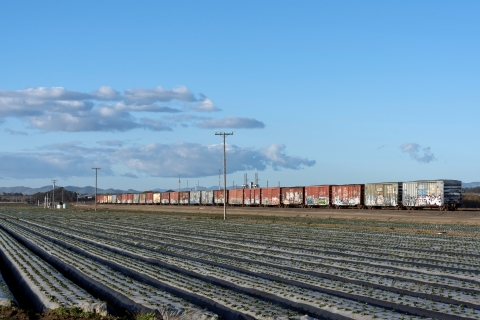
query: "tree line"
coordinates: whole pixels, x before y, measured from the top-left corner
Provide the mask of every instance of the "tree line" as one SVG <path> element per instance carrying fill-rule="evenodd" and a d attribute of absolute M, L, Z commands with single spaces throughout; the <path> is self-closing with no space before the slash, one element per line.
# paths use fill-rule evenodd
<path fill-rule="evenodd" d="M 55 189 L 54 195 L 55 199 L 53 201 L 52 198 L 53 189 L 52 191 L 44 192 L 39 192 L 32 195 L 31 196 L 32 201 L 37 202 L 37 200 L 41 202 L 43 202 L 47 194 L 50 202 L 61 202 L 65 203 L 78 201 L 77 200 L 77 193 L 75 192 L 69 191 L 63 188 L 64 187 L 60 187 Z"/>
<path fill-rule="evenodd" d="M 476 186 L 478 187 L 466 188 L 465 189 L 465 193 L 480 193 L 480 186 Z"/>

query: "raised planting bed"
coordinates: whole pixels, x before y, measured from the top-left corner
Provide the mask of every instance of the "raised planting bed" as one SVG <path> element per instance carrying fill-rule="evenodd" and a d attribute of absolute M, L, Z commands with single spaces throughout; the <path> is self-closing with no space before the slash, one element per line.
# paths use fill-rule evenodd
<path fill-rule="evenodd" d="M 169 293 L 137 281 L 93 260 L 88 259 L 69 250 L 27 232 L 6 221 L 0 221 L 1 232 L 5 235 L 5 230 L 23 244 L 35 252 L 43 259 L 54 265 L 82 285 L 108 301 L 116 307 L 134 314 L 138 313 L 155 312 L 159 314 L 166 309 L 174 311 L 179 314 L 202 313 L 208 319 L 216 319 L 217 316 L 209 312 L 203 311 L 194 305 Z"/>
<path fill-rule="evenodd" d="M 0 276 L 0 287 L 1 285 L 0 292 L 0 306 L 6 307 L 10 307 L 18 305 L 18 304 L 7 284 L 4 279 L 1 273 Z"/>
<path fill-rule="evenodd" d="M 88 264 L 100 265 L 111 270 L 110 274 L 115 273 L 116 278 L 127 275 L 137 282 L 142 282 L 154 287 L 159 287 L 167 291 L 173 291 L 186 299 L 195 300 L 208 305 L 209 309 L 223 313 L 229 319 L 241 319 L 251 317 L 267 318 L 273 316 L 301 319 L 302 315 L 296 312 L 254 297 L 213 285 L 200 279 L 187 276 L 171 270 L 157 267 L 141 261 L 114 254 L 106 250 L 90 247 L 89 252 Z M 57 257 L 63 260 L 77 256 L 85 257 L 71 251 L 79 251 L 70 246 L 68 250 L 53 243 L 10 222 L 2 221 L 2 226 L 23 239 L 31 245 L 35 244 L 41 250 L 45 250 L 50 246 L 55 246 L 57 253 L 63 253 Z M 145 293 L 145 290 L 131 289 L 125 292 L 129 294 L 135 292 Z M 100 271 L 99 277 L 103 278 L 109 275 Z M 151 303 L 149 307 L 146 301 L 147 307 L 152 308 Z M 98 277 L 94 280 L 101 281 Z M 155 298 L 150 295 L 150 299 Z M 77 246 L 82 245 L 78 242 Z"/>
<path fill-rule="evenodd" d="M 326 279 L 322 277 L 296 273 L 283 270 L 278 270 L 274 267 L 269 268 L 249 262 L 250 268 L 244 264 L 243 268 L 252 272 L 252 268 L 265 274 L 274 274 L 281 279 L 285 279 L 296 284 L 300 284 L 300 288 L 284 284 L 279 287 L 269 282 L 265 285 L 265 280 L 260 280 L 238 272 L 226 280 L 237 285 L 253 288 L 279 296 L 285 295 L 289 291 L 288 297 L 292 300 L 301 299 L 301 292 L 315 292 L 302 288 L 301 284 L 308 284 L 309 289 L 322 292 L 327 292 L 336 299 L 353 300 L 368 301 L 367 303 L 379 305 L 393 310 L 397 309 L 419 315 L 428 316 L 428 314 L 438 317 L 437 313 L 449 315 L 461 314 L 467 304 L 450 299 L 449 303 L 436 301 L 435 297 L 426 297 L 427 292 L 421 297 L 413 292 L 409 294 L 405 289 L 401 294 L 384 288 L 388 286 L 381 286 L 385 289 L 365 286 L 365 283 L 358 284 L 330 279 Z M 104 237 L 96 237 L 80 231 L 75 236 L 95 244 L 108 246 L 112 249 L 118 248 L 122 252 L 129 252 L 135 255 L 142 256 L 152 259 L 157 254 L 134 246 L 139 243 L 137 241 L 129 245 L 117 240 L 105 241 Z M 179 260 L 157 255 L 156 258 L 181 267 L 185 270 L 193 270 L 197 273 L 216 277 L 225 281 L 225 275 L 233 271 L 223 268 L 216 268 L 206 264 L 202 266 L 199 262 L 189 263 L 188 259 Z M 63 228 L 59 228 L 53 232 L 46 230 L 41 231 L 55 237 Z M 478 316 L 477 306 L 472 304 L 471 317 Z M 53 224 L 48 224 L 35 222 L 35 224 L 54 229 Z M 84 247 L 85 250 L 92 252 L 96 251 L 95 247 L 89 248 Z M 348 310 L 357 310 L 357 308 L 350 306 Z M 239 266 L 233 261 L 231 265 Z M 125 239 L 125 233 L 120 236 Z M 312 301 L 318 301 L 322 299 L 313 299 Z M 73 235 L 70 229 L 68 234 Z M 422 315 L 422 310 L 427 310 Z M 22 224 L 28 225 L 32 223 Z"/>
<path fill-rule="evenodd" d="M 422 234 L 414 230 L 426 230 L 464 234 L 474 231 L 471 226 L 451 225 L 407 224 L 356 220 L 341 222 L 353 228 L 341 228 L 325 219 L 325 226 L 258 224 L 227 221 L 171 218 L 160 214 L 135 214 L 85 213 L 81 216 L 60 211 L 30 209 L 19 212 L 13 210 L 5 211 L 0 224 L 26 246 L 45 251 L 55 246 L 55 251 L 76 258 L 71 261 L 59 256 L 63 263 L 71 265 L 81 259 L 108 268 L 118 278 L 123 276 L 157 290 L 161 290 L 219 314 L 224 318 L 301 319 L 304 314 L 317 318 L 344 318 L 367 319 L 372 318 L 405 319 L 422 317 L 440 319 L 480 319 L 480 237 Z M 47 254 L 39 254 L 45 261 L 50 261 Z M 396 228 L 410 232 L 397 232 Z M 102 273 L 101 278 L 108 277 Z"/>
<path fill-rule="evenodd" d="M 106 315 L 106 307 L 105 303 L 100 301 L 89 294 L 84 290 L 67 279 L 55 269 L 30 251 L 21 245 L 4 231 L 0 229 L 0 256 L 10 270 L 15 278 L 17 284 L 22 288 L 22 292 L 29 297 L 35 309 L 42 312 L 62 307 L 76 307 L 88 312 L 93 312 Z"/>

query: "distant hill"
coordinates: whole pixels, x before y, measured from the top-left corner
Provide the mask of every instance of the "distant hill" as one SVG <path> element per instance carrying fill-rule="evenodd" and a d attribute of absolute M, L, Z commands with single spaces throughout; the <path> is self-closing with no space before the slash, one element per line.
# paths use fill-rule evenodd
<path fill-rule="evenodd" d="M 480 186 L 480 182 L 471 182 L 469 183 L 462 183 L 462 187 L 465 188 L 471 188 Z"/>
<path fill-rule="evenodd" d="M 20 186 L 12 187 L 0 187 L 0 193 L 4 192 L 7 193 L 21 193 L 26 195 L 30 195 L 38 193 L 43 193 L 51 191 L 53 186 L 49 185 L 44 187 L 34 188 Z M 134 193 L 138 193 L 143 192 L 137 190 L 131 189 L 125 190 L 109 188 L 110 189 L 105 189 L 97 188 L 97 194 L 111 194 Z M 84 187 L 78 187 L 78 193 L 82 195 L 86 194 L 93 195 L 95 190 L 94 187 L 88 186 Z M 219 186 L 206 187 L 200 186 L 196 188 L 198 190 L 217 190 Z M 168 190 L 172 190 L 176 191 L 178 188 L 172 188 L 168 189 L 164 188 L 157 188 L 150 191 L 164 192 Z M 77 192 L 77 186 L 66 186 L 64 189 L 73 192 Z M 195 190 L 195 187 L 190 188 L 181 188 L 181 191 L 186 191 Z M 232 189 L 232 186 L 228 186 L 227 189 Z"/>
<path fill-rule="evenodd" d="M 22 193 L 27 195 L 31 195 L 37 193 L 42 193 L 51 191 L 54 186 L 51 185 L 38 188 L 33 188 L 20 186 L 14 187 L 0 187 L 0 193 L 4 192 L 7 193 Z M 129 189 L 130 190 L 111 189 L 105 189 L 97 188 L 97 194 L 106 193 L 110 194 L 127 193 L 139 193 L 140 191 Z M 78 187 L 78 194 L 87 194 L 91 195 L 94 194 L 95 188 L 90 186 L 85 187 Z M 64 189 L 73 192 L 77 192 L 77 186 L 66 186 Z"/>

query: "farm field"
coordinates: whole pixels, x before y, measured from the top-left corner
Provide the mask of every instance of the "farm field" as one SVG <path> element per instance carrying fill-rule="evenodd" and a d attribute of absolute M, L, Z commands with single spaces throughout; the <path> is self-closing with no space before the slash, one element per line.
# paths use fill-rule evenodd
<path fill-rule="evenodd" d="M 260 220 L 263 216 L 268 220 L 282 218 L 294 217 L 295 218 L 324 218 L 359 220 L 366 220 L 427 223 L 446 223 L 451 224 L 460 223 L 480 225 L 480 209 L 473 209 L 461 208 L 457 211 L 419 210 L 412 211 L 404 210 L 374 210 L 346 208 L 342 209 L 310 208 L 311 209 L 301 208 L 254 207 L 227 206 L 227 215 L 231 215 L 237 220 L 241 218 L 246 218 L 243 220 Z M 223 206 L 187 206 L 169 205 L 165 206 L 159 205 L 98 204 L 98 210 L 102 211 L 117 212 L 138 212 L 139 214 L 153 212 L 166 212 L 174 214 L 189 214 L 193 217 L 200 215 L 212 215 L 223 216 Z M 78 207 L 87 210 L 93 210 L 93 204 L 87 205 L 81 205 Z"/>
<path fill-rule="evenodd" d="M 192 213 L 152 212 L 102 207 L 98 212 L 87 210 L 47 210 L 35 207 L 2 207 L 0 211 L 0 253 L 3 277 L 0 303 L 15 304 L 16 294 L 22 293 L 22 301 L 40 312 L 60 308 L 76 308 L 99 315 L 120 314 L 133 318 L 140 314 L 155 314 L 157 318 L 210 319 L 480 319 L 480 228 L 473 213 L 466 223 L 439 220 L 429 224 L 426 213 L 418 223 L 407 219 L 381 220 L 342 217 L 313 216 L 313 210 L 302 216 L 271 217 L 264 211 L 256 217 L 233 216 L 227 221 L 220 220 L 218 215 Z"/>

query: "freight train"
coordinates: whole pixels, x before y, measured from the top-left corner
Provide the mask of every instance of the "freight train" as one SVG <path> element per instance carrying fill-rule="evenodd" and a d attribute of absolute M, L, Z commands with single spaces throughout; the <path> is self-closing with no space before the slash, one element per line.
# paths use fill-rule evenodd
<path fill-rule="evenodd" d="M 462 205 L 462 183 L 458 180 L 421 180 L 408 182 L 391 182 L 339 185 L 319 185 L 292 187 L 249 188 L 227 190 L 226 197 L 223 190 L 208 190 L 169 192 L 152 192 L 98 195 L 96 199 L 97 203 L 118 204 L 157 205 L 223 205 L 225 200 L 229 206 L 261 206 L 294 207 L 354 208 L 365 209 L 406 209 L 411 210 L 427 208 L 434 208 L 442 210 L 455 210 Z"/>

